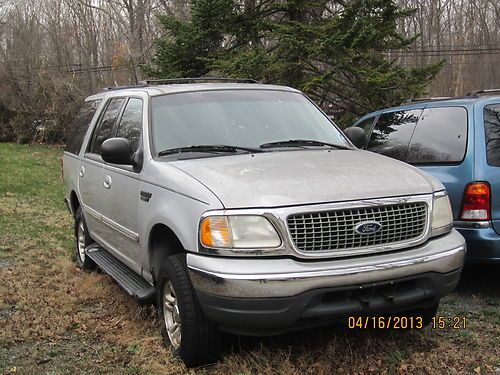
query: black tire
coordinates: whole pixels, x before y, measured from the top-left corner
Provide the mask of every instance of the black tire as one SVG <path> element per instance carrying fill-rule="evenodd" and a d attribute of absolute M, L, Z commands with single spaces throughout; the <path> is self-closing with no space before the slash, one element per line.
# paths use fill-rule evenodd
<path fill-rule="evenodd" d="M 220 334 L 216 326 L 206 318 L 200 306 L 187 271 L 185 253 L 168 256 L 160 270 L 157 285 L 157 301 L 159 317 L 162 324 L 162 335 L 165 345 L 171 348 L 172 353 L 181 359 L 187 367 L 194 367 L 214 363 L 218 360 L 220 353 Z M 177 345 L 172 342 L 167 331 L 167 318 L 165 314 L 165 292 L 174 291 L 175 303 L 177 315 L 175 321 L 180 320 L 180 336 Z"/>
<path fill-rule="evenodd" d="M 433 305 L 428 307 L 410 310 L 400 315 L 405 316 L 403 315 L 414 317 L 421 317 L 422 319 L 423 328 L 427 326 L 431 323 L 433 318 L 435 317 L 439 308 L 439 302 L 437 302 Z"/>
<path fill-rule="evenodd" d="M 75 238 L 75 244 L 74 253 L 76 266 L 81 269 L 88 270 L 95 268 L 95 263 L 87 256 L 81 250 L 81 245 L 85 248 L 90 245 L 94 242 L 90 236 L 88 230 L 83 213 L 81 207 L 79 207 L 75 214 L 74 232 Z M 83 235 L 82 241 L 80 244 L 80 235 Z"/>

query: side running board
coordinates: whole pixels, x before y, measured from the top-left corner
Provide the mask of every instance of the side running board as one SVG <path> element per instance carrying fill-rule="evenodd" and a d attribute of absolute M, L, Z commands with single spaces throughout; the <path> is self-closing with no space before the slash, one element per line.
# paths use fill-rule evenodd
<path fill-rule="evenodd" d="M 85 249 L 88 257 L 94 261 L 101 270 L 110 276 L 130 295 L 142 302 L 147 302 L 153 300 L 155 293 L 155 288 L 115 257 L 95 243 Z"/>

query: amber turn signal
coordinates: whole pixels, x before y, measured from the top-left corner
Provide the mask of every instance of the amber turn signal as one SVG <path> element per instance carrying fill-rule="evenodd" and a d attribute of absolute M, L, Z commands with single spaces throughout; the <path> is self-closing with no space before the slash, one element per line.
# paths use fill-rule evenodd
<path fill-rule="evenodd" d="M 200 240 L 203 246 L 210 247 L 219 247 L 226 248 L 231 247 L 232 242 L 231 238 L 231 234 L 227 217 L 223 216 L 212 216 L 204 219 L 201 224 L 200 231 Z"/>

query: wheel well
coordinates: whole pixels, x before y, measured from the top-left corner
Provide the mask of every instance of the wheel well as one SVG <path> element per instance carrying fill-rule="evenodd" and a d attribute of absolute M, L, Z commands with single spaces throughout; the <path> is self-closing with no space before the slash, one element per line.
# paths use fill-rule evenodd
<path fill-rule="evenodd" d="M 156 282 L 162 264 L 163 264 L 168 256 L 182 252 L 184 252 L 184 248 L 177 236 L 169 227 L 163 224 L 155 224 L 150 233 L 148 251 L 149 253 L 150 269 L 154 279 Z"/>
<path fill-rule="evenodd" d="M 74 191 L 71 191 L 70 198 L 70 202 L 71 208 L 73 215 L 75 215 L 77 210 L 80 206 L 80 203 L 76 194 Z"/>

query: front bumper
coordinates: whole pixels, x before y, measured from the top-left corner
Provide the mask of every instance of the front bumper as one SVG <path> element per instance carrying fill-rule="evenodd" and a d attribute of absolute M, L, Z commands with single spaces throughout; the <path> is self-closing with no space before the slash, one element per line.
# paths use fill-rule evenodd
<path fill-rule="evenodd" d="M 202 307 L 208 318 L 218 323 L 223 330 L 247 334 L 274 334 L 286 331 L 303 319 L 313 318 L 315 325 L 324 319 L 331 320 L 351 313 L 392 312 L 432 304 L 454 289 L 458 282 L 466 251 L 465 241 L 459 233 L 453 230 L 448 234 L 432 239 L 421 245 L 408 250 L 354 258 L 307 262 L 286 258 L 228 258 L 204 256 L 191 253 L 187 255 L 188 270 Z M 354 291 L 362 291 L 361 295 L 353 295 Z M 344 302 L 343 308 L 334 309 Z M 364 291 L 369 291 L 368 295 L 364 296 Z M 325 304 L 325 300 L 335 302 Z M 310 317 L 312 307 L 314 312 Z"/>

